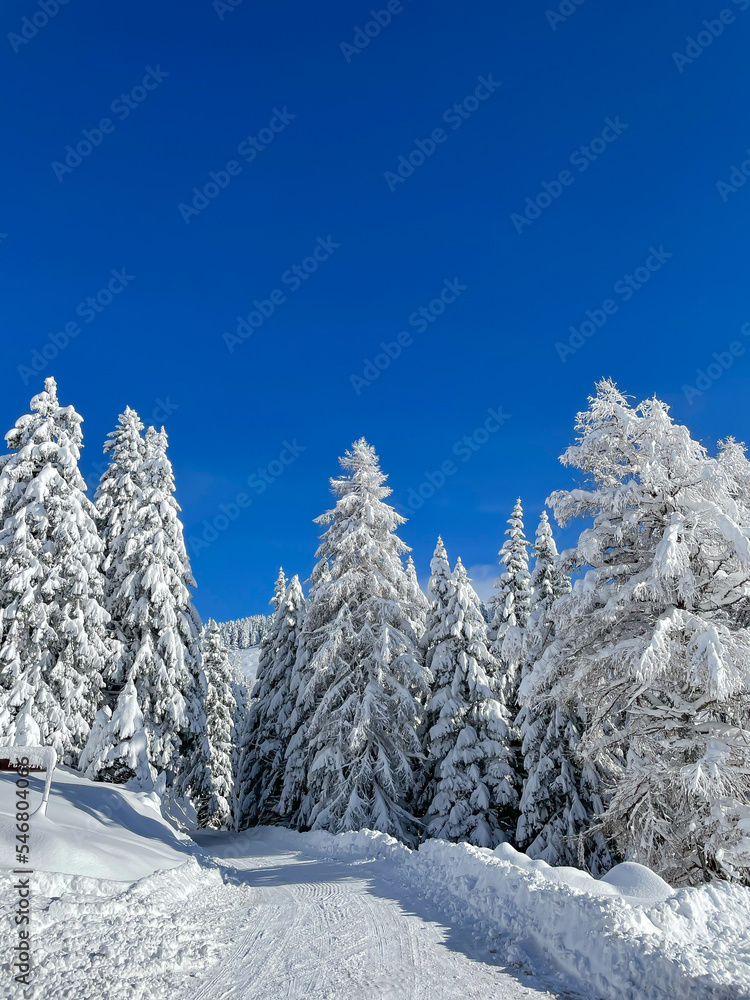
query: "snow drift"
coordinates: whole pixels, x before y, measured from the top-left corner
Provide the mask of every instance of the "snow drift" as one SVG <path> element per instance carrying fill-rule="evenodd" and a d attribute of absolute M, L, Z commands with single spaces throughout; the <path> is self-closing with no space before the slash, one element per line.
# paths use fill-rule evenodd
<path fill-rule="evenodd" d="M 131 882 L 159 870 L 172 868 L 185 863 L 189 855 L 200 850 L 188 837 L 176 831 L 161 815 L 159 798 L 154 794 L 131 792 L 121 787 L 88 780 L 66 768 L 56 768 L 47 816 L 33 815 L 31 822 L 31 858 L 35 872 L 52 872 L 118 881 Z M 0 844 L 4 845 L 0 865 L 11 869 L 15 832 L 13 774 L 0 777 Z M 33 809 L 41 799 L 44 779 L 33 775 L 29 778 Z"/>

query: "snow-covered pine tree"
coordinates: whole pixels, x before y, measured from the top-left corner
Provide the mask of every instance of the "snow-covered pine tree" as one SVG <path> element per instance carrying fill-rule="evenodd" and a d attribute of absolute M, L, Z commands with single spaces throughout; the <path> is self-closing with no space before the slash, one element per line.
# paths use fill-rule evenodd
<path fill-rule="evenodd" d="M 435 609 L 439 616 L 431 633 L 437 644 L 433 649 L 432 661 L 435 681 L 427 712 L 435 720 L 428 733 L 429 758 L 433 763 L 434 778 L 430 785 L 431 800 L 425 819 L 426 832 L 428 836 L 456 841 L 467 841 L 477 846 L 493 848 L 508 839 L 516 825 L 517 793 L 508 742 L 508 730 L 501 708 L 492 689 L 493 658 L 488 648 L 486 624 L 481 612 L 480 602 L 459 558 L 453 576 L 453 585 L 447 596 L 447 606 L 440 613 L 438 601 Z M 439 580 L 442 574 L 442 554 L 438 548 L 433 564 Z"/>
<path fill-rule="evenodd" d="M 520 497 L 508 521 L 507 538 L 499 553 L 501 565 L 505 565 L 505 570 L 495 583 L 496 593 L 490 602 L 493 609 L 493 621 L 489 633 L 492 640 L 492 650 L 500 665 L 500 671 L 496 682 L 497 694 L 507 719 L 514 720 L 518 710 L 518 686 L 520 682 L 520 664 L 523 635 L 529 617 L 531 593 L 528 565 L 528 542 L 524 534 L 523 513 Z"/>
<path fill-rule="evenodd" d="M 148 742 L 135 685 L 131 676 L 121 690 L 115 702 L 114 711 L 108 704 L 104 704 L 97 713 L 89 738 L 80 758 L 80 768 L 88 775 L 102 781 L 123 784 L 133 780 L 136 786 L 143 789 L 151 788 L 155 774 L 149 763 Z"/>
<path fill-rule="evenodd" d="M 199 639 L 202 627 L 189 590 L 195 585 L 185 547 L 171 464 L 167 456 L 167 434 L 150 427 L 146 433 L 144 459 L 140 474 L 142 485 L 141 501 L 124 533 L 122 555 L 127 571 L 112 599 L 118 610 L 118 627 L 122 636 L 122 672 L 125 685 L 117 700 L 128 698 L 128 680 L 135 685 L 138 711 L 129 712 L 128 719 L 142 719 L 142 731 L 146 734 L 151 781 L 162 773 L 172 796 L 186 794 L 205 728 L 201 689 Z M 100 762 L 109 758 L 106 749 L 114 741 L 110 726 L 104 725 L 89 741 L 80 766 L 90 778 L 105 778 Z M 127 759 L 133 755 L 126 743 L 139 736 L 140 728 L 127 738 L 120 733 L 118 754 Z M 148 788 L 151 783 L 134 773 L 128 776 Z M 111 719 L 119 716 L 117 705 Z M 120 769 L 121 781 L 128 772 Z"/>
<path fill-rule="evenodd" d="M 568 563 L 586 574 L 553 607 L 554 638 L 528 677 L 529 696 L 545 691 L 550 702 L 585 703 L 586 718 L 579 751 L 600 771 L 612 778 L 613 794 L 604 815 L 604 826 L 622 855 L 647 864 L 675 883 L 694 883 L 714 872 L 748 881 L 748 870 L 725 864 L 738 839 L 736 805 L 749 802 L 750 639 L 747 629 L 750 600 L 750 512 L 730 460 L 711 459 L 685 428 L 671 422 L 666 404 L 652 398 L 633 407 L 610 380 L 603 380 L 587 410 L 577 416 L 577 442 L 563 455 L 563 462 L 585 473 L 589 487 L 557 492 L 550 499 L 560 524 L 579 516 L 593 519 L 593 525 L 582 532 Z"/>
<path fill-rule="evenodd" d="M 417 806 L 418 815 L 423 816 L 435 795 L 434 774 L 437 761 L 430 754 L 430 731 L 437 721 L 441 710 L 440 700 L 435 697 L 437 693 L 450 687 L 453 674 L 450 649 L 446 641 L 452 637 L 452 622 L 448 616 L 448 608 L 454 598 L 455 584 L 442 537 L 439 536 L 430 565 L 430 576 L 427 595 L 429 602 L 422 644 L 425 661 L 425 676 L 430 688 L 419 731 L 423 750 L 424 762 L 419 774 Z"/>
<path fill-rule="evenodd" d="M 553 635 L 552 607 L 556 599 L 571 592 L 571 585 L 559 558 L 547 514 L 543 510 L 533 547 L 536 559 L 531 578 L 531 609 L 523 641 L 520 697 L 521 707 L 515 724 L 522 742 L 524 778 L 516 836 L 517 845 L 531 857 L 555 865 L 583 865 L 597 877 L 609 870 L 613 862 L 601 832 L 593 830 L 595 819 L 603 807 L 599 780 L 594 769 L 575 760 L 583 724 L 576 705 L 556 703 L 538 695 L 532 702 L 524 697 L 526 677 Z"/>
<path fill-rule="evenodd" d="M 412 624 L 415 633 L 421 640 L 424 635 L 427 615 L 429 610 L 429 603 L 428 599 L 420 587 L 413 558 L 410 554 L 407 559 L 406 572 L 408 591 L 407 607 L 416 609 L 416 614 Z"/>
<path fill-rule="evenodd" d="M 288 736 L 288 725 L 293 705 L 290 686 L 305 616 L 306 604 L 298 576 L 295 575 L 278 601 L 271 630 L 262 643 L 258 673 L 243 743 L 239 780 L 238 830 L 256 824 L 271 824 L 279 821 L 279 806 L 286 764 L 285 755 Z"/>
<path fill-rule="evenodd" d="M 78 468 L 82 439 L 81 418 L 72 406 L 59 406 L 55 378 L 46 378 L 44 390 L 31 399 L 31 413 L 21 417 L 5 437 L 11 453 L 0 459 L 0 737 L 11 743 L 17 740 L 16 719 L 21 710 L 38 726 L 43 743 L 54 746 L 63 761 L 74 766 L 89 733 L 100 696 L 103 670 L 111 652 L 106 639 L 108 616 L 103 606 L 103 582 L 100 568 L 102 545 L 96 530 L 94 506 L 85 494 L 85 485 Z"/>
<path fill-rule="evenodd" d="M 296 822 L 333 832 L 371 828 L 414 843 L 417 824 L 409 810 L 415 793 L 414 765 L 421 757 L 417 728 L 420 712 L 419 698 L 427 694 L 419 644 L 412 625 L 417 616 L 401 557 L 408 549 L 394 532 L 406 520 L 384 501 L 390 494 L 373 447 L 360 438 L 340 461 L 345 474 L 331 483 L 337 499 L 336 506 L 317 519 L 317 523 L 328 525 L 318 551 L 318 585 L 313 587 L 305 630 L 308 679 L 300 698 L 305 711 L 303 733 L 296 749 L 301 751 L 308 793 Z M 319 584 L 327 571 L 331 575 L 324 587 Z"/>
<path fill-rule="evenodd" d="M 94 499 L 100 536 L 104 545 L 102 565 L 104 576 L 104 604 L 111 617 L 111 628 L 118 641 L 123 639 L 119 624 L 126 611 L 129 598 L 120 596 L 122 582 L 130 571 L 124 557 L 125 549 L 134 518 L 142 502 L 141 471 L 145 454 L 145 444 L 142 434 L 143 426 L 136 412 L 127 406 L 118 419 L 117 428 L 108 434 L 103 450 L 109 457 L 109 463 L 101 477 Z M 120 657 L 112 657 L 105 674 L 105 681 L 108 689 L 110 708 L 115 703 L 117 695 L 124 685 L 124 669 Z"/>
<path fill-rule="evenodd" d="M 199 827 L 225 829 L 230 826 L 232 813 L 231 804 L 233 793 L 233 748 L 235 737 L 233 721 L 236 708 L 232 687 L 233 678 L 227 648 L 223 644 L 217 623 L 210 619 L 203 631 L 201 642 L 201 673 L 204 698 L 205 734 L 200 742 L 198 760 L 191 783 L 193 796 L 196 807 Z"/>
<path fill-rule="evenodd" d="M 254 749 L 258 718 L 256 707 L 256 692 L 265 682 L 265 678 L 273 665 L 273 649 L 276 645 L 278 634 L 276 627 L 279 623 L 277 612 L 286 592 L 287 582 L 283 567 L 280 567 L 274 586 L 274 591 L 269 603 L 274 610 L 269 617 L 269 624 L 261 639 L 254 684 L 248 694 L 242 727 L 238 732 L 236 752 L 233 807 L 234 829 L 240 830 L 257 823 L 257 811 L 252 798 L 248 798 L 247 787 L 251 779 L 250 771 L 256 769 L 256 761 L 250 754 L 251 748 Z M 240 619 L 234 625 L 239 626 Z"/>
<path fill-rule="evenodd" d="M 311 808 L 307 790 L 307 777 L 308 755 L 307 733 L 313 709 L 316 703 L 313 677 L 308 660 L 308 644 L 314 631 L 311 624 L 314 614 L 319 622 L 326 604 L 318 599 L 330 584 L 331 578 L 328 560 L 323 558 L 315 566 L 310 578 L 304 625 L 297 644 L 296 657 L 291 670 L 289 685 L 290 710 L 282 740 L 285 746 L 285 765 L 281 793 L 277 811 L 287 825 L 300 829 L 304 827 Z"/>

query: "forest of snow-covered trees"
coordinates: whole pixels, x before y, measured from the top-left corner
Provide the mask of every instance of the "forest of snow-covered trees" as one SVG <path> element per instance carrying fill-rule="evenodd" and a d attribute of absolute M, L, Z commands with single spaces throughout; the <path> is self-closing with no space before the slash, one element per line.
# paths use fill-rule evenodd
<path fill-rule="evenodd" d="M 373 446 L 361 438 L 344 455 L 331 485 L 335 504 L 315 520 L 321 531 L 313 572 L 276 579 L 271 616 L 203 626 L 193 603 L 191 573 L 164 430 L 144 428 L 136 412 L 127 407 L 103 446 L 109 463 L 91 500 L 78 469 L 82 419 L 72 406 L 60 406 L 52 377 L 6 436 L 8 451 L 0 460 L 0 743 L 53 745 L 66 763 L 92 778 L 159 792 L 169 813 L 189 825 L 235 829 L 266 823 L 335 832 L 368 828 L 391 834 L 411 846 L 430 836 L 492 848 L 505 841 L 549 863 L 581 866 L 598 875 L 622 858 L 644 862 L 677 885 L 717 876 L 750 883 L 750 470 L 743 446 L 729 438 L 712 457 L 656 398 L 635 405 L 609 380 L 602 381 L 575 423 L 575 440 L 562 457 L 581 485 L 553 493 L 547 503 L 560 525 L 583 520 L 577 546 L 559 554 L 546 512 L 528 538 L 520 499 L 509 514 L 493 600 L 484 608 L 460 559 L 437 538 L 426 596 L 399 530 L 406 520 L 387 502 L 391 492 Z M 227 644 L 247 645 L 252 634 L 262 639 L 255 687 L 248 694 L 228 655 Z"/>

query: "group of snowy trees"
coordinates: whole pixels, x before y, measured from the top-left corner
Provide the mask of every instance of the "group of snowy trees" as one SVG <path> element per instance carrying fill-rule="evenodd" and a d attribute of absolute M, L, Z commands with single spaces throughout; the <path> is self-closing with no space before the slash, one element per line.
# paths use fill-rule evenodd
<path fill-rule="evenodd" d="M 750 466 L 742 446 L 729 438 L 712 457 L 656 398 L 635 405 L 605 379 L 576 421 L 576 441 L 562 456 L 581 482 L 548 498 L 559 524 L 585 519 L 576 547 L 558 555 L 547 513 L 542 513 L 533 544 L 525 536 L 520 500 L 510 516 L 494 598 L 484 608 L 459 558 L 452 569 L 442 539 L 435 548 L 427 592 L 422 593 L 375 450 L 362 438 L 341 458 L 342 474 L 332 481 L 335 506 L 317 519 L 323 530 L 306 597 L 298 577 L 277 579 L 271 615 L 203 627 L 191 598 L 192 581 L 164 430 L 146 429 L 128 407 L 104 447 L 110 459 L 92 501 L 80 474 L 81 416 L 59 403 L 53 378 L 6 436 L 8 453 L 0 459 L 0 743 L 54 745 L 64 761 L 92 778 L 158 791 L 173 813 L 203 826 L 243 828 L 267 822 L 337 832 L 371 827 L 412 843 L 434 836 L 492 848 L 504 840 L 549 863 L 581 865 L 598 875 L 621 857 L 641 861 L 680 885 L 718 876 L 750 882 Z M 254 626 L 262 637 L 256 685 L 249 699 L 227 655 L 226 641 L 247 642 Z"/>
<path fill-rule="evenodd" d="M 561 460 L 582 474 L 579 488 L 555 492 L 548 501 L 561 525 L 580 517 L 588 522 L 574 548 L 558 555 L 547 514 L 542 514 L 533 545 L 526 540 L 520 500 L 510 517 L 496 593 L 486 614 L 459 558 L 451 571 L 443 542 L 437 541 L 426 599 L 397 530 L 404 521 L 385 501 L 390 492 L 372 446 L 360 439 L 342 459 L 343 475 L 331 482 L 337 504 L 317 520 L 325 526 L 306 600 L 297 577 L 277 580 L 271 627 L 261 646 L 258 677 L 241 739 L 234 808 L 237 827 L 268 822 L 335 832 L 370 827 L 413 843 L 427 835 L 492 847 L 505 840 L 550 863 L 580 865 L 599 875 L 620 858 L 639 860 L 681 885 L 716 875 L 750 882 L 750 466 L 741 445 L 728 439 L 712 458 L 655 398 L 634 405 L 605 379 L 576 421 L 577 439 Z"/>
<path fill-rule="evenodd" d="M 232 793 L 236 686 L 216 625 L 203 628 L 189 592 L 194 584 L 185 547 L 164 430 L 144 429 L 136 413 L 127 407 L 104 447 L 110 459 L 92 501 L 79 471 L 82 419 L 72 406 L 59 405 L 55 380 L 47 378 L 44 390 L 31 400 L 31 413 L 21 417 L 6 437 L 9 453 L 0 458 L 0 743 L 54 745 L 63 761 L 95 779 L 159 789 L 176 802 L 190 799 L 203 826 L 228 823 Z"/>
<path fill-rule="evenodd" d="M 219 630 L 222 640 L 226 646 L 242 649 L 258 646 L 266 634 L 270 623 L 269 616 L 263 615 L 253 615 L 237 619 L 219 623 Z"/>

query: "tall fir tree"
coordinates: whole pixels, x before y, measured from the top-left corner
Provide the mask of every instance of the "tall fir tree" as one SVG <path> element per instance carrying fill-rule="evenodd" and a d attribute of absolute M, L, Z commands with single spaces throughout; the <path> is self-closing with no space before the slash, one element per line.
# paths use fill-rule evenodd
<path fill-rule="evenodd" d="M 64 763 L 74 765 L 88 736 L 102 688 L 102 675 L 111 652 L 106 636 L 108 616 L 103 606 L 102 545 L 96 530 L 94 506 L 85 494 L 85 485 L 78 468 L 82 440 L 81 417 L 72 406 L 59 405 L 55 378 L 46 378 L 44 390 L 31 399 L 31 413 L 21 417 L 5 437 L 10 453 L 0 459 L 0 738 L 11 743 L 20 738 L 15 723 L 20 711 L 25 714 L 24 732 L 31 732 L 28 716 L 38 728 L 43 743 L 54 746 Z"/>
<path fill-rule="evenodd" d="M 209 619 L 201 638 L 201 672 L 205 719 L 205 732 L 200 742 L 191 785 L 199 826 L 226 829 L 231 827 L 233 786 L 233 748 L 235 741 L 234 720 L 236 705 L 233 689 L 233 677 L 227 649 L 223 643 L 217 623 Z"/>
<path fill-rule="evenodd" d="M 422 590 L 419 583 L 413 557 L 408 554 L 406 567 L 407 589 L 408 596 L 407 609 L 415 609 L 414 618 L 412 624 L 415 633 L 421 640 L 424 635 L 426 624 L 426 619 L 429 609 L 429 600 Z"/>
<path fill-rule="evenodd" d="M 452 622 L 448 615 L 448 608 L 455 596 L 455 583 L 442 537 L 439 536 L 430 565 L 431 573 L 428 586 L 429 609 L 426 616 L 425 629 L 422 642 L 425 666 L 425 676 L 430 688 L 420 728 L 420 734 L 424 757 L 424 762 L 419 774 L 417 809 L 419 815 L 424 815 L 434 796 L 435 767 L 439 762 L 430 753 L 430 731 L 438 720 L 441 707 L 435 696 L 437 692 L 449 687 L 452 681 L 451 660 L 446 643 L 452 636 Z"/>
<path fill-rule="evenodd" d="M 714 459 L 669 417 L 666 405 L 652 398 L 633 407 L 610 380 L 603 380 L 586 411 L 577 416 L 577 441 L 563 456 L 564 463 L 585 473 L 586 487 L 552 494 L 551 501 L 560 524 L 579 516 L 594 521 L 581 535 L 569 563 L 585 575 L 553 607 L 555 635 L 528 678 L 529 695 L 545 692 L 548 702 L 583 703 L 586 714 L 579 753 L 611 781 L 612 796 L 603 817 L 604 827 L 622 855 L 647 864 L 675 883 L 697 882 L 715 873 L 748 881 L 747 858 L 743 868 L 730 860 L 740 841 L 741 805 L 749 801 L 750 745 L 747 720 L 750 714 L 750 644 L 747 628 L 750 601 L 750 512 L 739 481 L 740 454 Z"/>
<path fill-rule="evenodd" d="M 142 485 L 141 501 L 124 533 L 122 557 L 127 570 L 111 599 L 118 610 L 117 625 L 122 638 L 122 669 L 125 685 L 117 700 L 125 698 L 129 680 L 133 681 L 142 728 L 115 741 L 112 730 L 119 710 L 116 705 L 109 724 L 104 723 L 88 743 L 81 765 L 88 777 L 106 779 L 116 770 L 122 780 L 144 781 L 142 761 L 137 771 L 127 765 L 134 757 L 132 739 L 142 746 L 141 730 L 146 737 L 150 781 L 162 775 L 172 797 L 187 794 L 206 726 L 201 689 L 199 641 L 202 626 L 189 589 L 195 586 L 184 542 L 171 464 L 167 456 L 167 434 L 150 426 L 146 434 L 143 463 L 139 475 Z"/>
<path fill-rule="evenodd" d="M 104 546 L 102 565 L 104 576 L 104 604 L 111 617 L 111 628 L 118 641 L 125 637 L 119 630 L 118 624 L 125 610 L 119 597 L 122 582 L 129 572 L 125 557 L 125 549 L 134 517 L 142 502 L 141 472 L 145 455 L 145 443 L 142 435 L 143 425 L 136 412 L 127 406 L 119 417 L 116 429 L 108 434 L 103 451 L 109 458 L 109 463 L 101 477 L 94 499 L 100 536 Z M 113 657 L 105 676 L 112 705 L 124 684 L 125 672 L 121 657 Z"/>
<path fill-rule="evenodd" d="M 527 624 L 530 611 L 531 591 L 528 564 L 528 542 L 524 534 L 523 509 L 519 498 L 508 521 L 507 538 L 499 552 L 500 562 L 506 569 L 495 583 L 496 593 L 491 600 L 493 611 L 493 620 L 490 631 L 493 651 L 500 665 L 500 671 L 497 681 L 497 694 L 507 718 L 511 721 L 515 719 L 518 709 L 518 686 L 520 682 L 520 659 L 524 630 Z"/>
<path fill-rule="evenodd" d="M 295 575 L 278 601 L 271 629 L 261 646 L 258 673 L 246 731 L 243 737 L 242 760 L 239 777 L 239 797 L 238 828 L 259 824 L 279 823 L 279 807 L 286 763 L 285 756 L 292 703 L 291 683 L 304 621 L 306 604 L 298 576 Z"/>
<path fill-rule="evenodd" d="M 459 558 L 444 610 L 437 604 L 432 637 L 438 643 L 433 647 L 432 668 L 435 679 L 432 696 L 428 704 L 428 716 L 434 720 L 428 734 L 429 759 L 432 763 L 433 778 L 428 789 L 430 803 L 425 819 L 426 832 L 429 836 L 493 848 L 507 839 L 514 829 L 517 804 L 517 792 L 508 741 L 508 730 L 501 707 L 492 690 L 493 659 L 488 647 L 486 626 L 478 597 Z M 433 563 L 436 582 L 441 580 L 443 553 L 438 549 Z"/>
<path fill-rule="evenodd" d="M 371 828 L 414 842 L 418 825 L 410 811 L 416 790 L 414 768 L 421 756 L 417 727 L 426 686 L 419 644 L 413 625 L 418 616 L 401 556 L 409 549 L 394 532 L 406 520 L 384 501 L 390 494 L 375 451 L 364 439 L 359 439 L 340 461 L 345 475 L 331 482 L 337 505 L 316 520 L 327 527 L 317 554 L 319 561 L 305 627 L 304 653 L 307 664 L 307 681 L 300 695 L 304 722 L 300 738 L 291 748 L 296 767 L 304 772 L 307 784 L 296 823 L 333 832 Z"/>
<path fill-rule="evenodd" d="M 535 565 L 531 577 L 531 609 L 523 641 L 520 697 L 521 707 L 515 724 L 522 742 L 524 778 L 516 836 L 517 845 L 531 857 L 555 865 L 584 866 L 597 877 L 609 870 L 613 862 L 602 833 L 596 828 L 596 818 L 603 810 L 602 790 L 595 769 L 575 760 L 583 724 L 577 705 L 556 703 L 537 696 L 533 701 L 524 698 L 526 678 L 553 636 L 552 606 L 556 600 L 572 590 L 558 554 L 547 514 L 543 510 L 534 543 Z"/>

